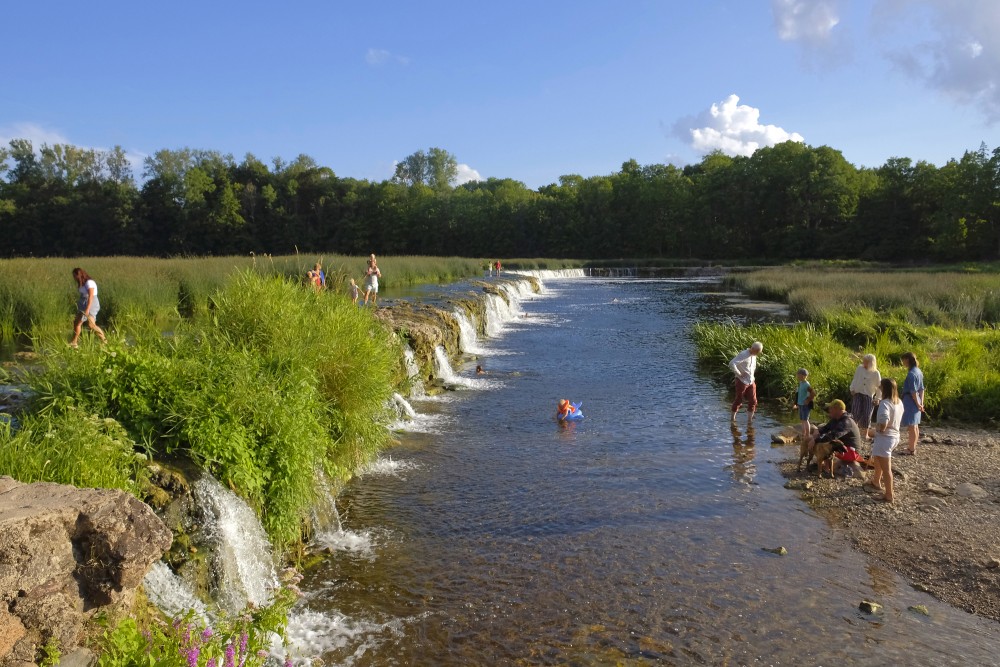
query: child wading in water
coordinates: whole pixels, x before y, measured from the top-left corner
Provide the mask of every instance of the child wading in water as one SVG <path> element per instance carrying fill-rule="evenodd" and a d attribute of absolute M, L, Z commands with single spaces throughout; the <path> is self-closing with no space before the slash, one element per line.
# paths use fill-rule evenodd
<path fill-rule="evenodd" d="M 798 386 L 796 400 L 796 405 L 802 429 L 802 435 L 803 441 L 808 440 L 811 428 L 809 420 L 810 412 L 814 405 L 815 393 L 807 379 L 808 375 L 808 370 L 804 368 L 800 368 L 797 372 Z"/>

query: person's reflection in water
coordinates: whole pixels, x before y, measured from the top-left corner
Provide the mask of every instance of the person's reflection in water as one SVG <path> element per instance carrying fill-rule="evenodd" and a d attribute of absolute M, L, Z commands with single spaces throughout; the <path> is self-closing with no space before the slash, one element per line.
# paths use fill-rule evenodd
<path fill-rule="evenodd" d="M 733 463 L 727 467 L 731 472 L 735 481 L 739 483 L 750 485 L 757 484 L 754 480 L 756 473 L 756 467 L 753 461 L 756 452 L 755 443 L 755 428 L 752 423 L 747 426 L 745 437 L 736 423 L 731 422 L 731 431 L 733 438 Z"/>

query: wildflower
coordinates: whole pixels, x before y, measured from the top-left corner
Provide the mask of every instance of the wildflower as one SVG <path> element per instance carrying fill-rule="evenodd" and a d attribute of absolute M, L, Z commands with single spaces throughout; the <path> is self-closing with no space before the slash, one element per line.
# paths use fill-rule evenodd
<path fill-rule="evenodd" d="M 240 637 L 239 649 L 239 653 L 241 657 L 241 665 L 243 661 L 244 661 L 248 643 L 248 634 L 245 630 Z"/>
<path fill-rule="evenodd" d="M 286 657 L 285 664 L 284 662 L 284 667 L 294 667 L 294 665 L 293 661 L 291 657 Z"/>
<path fill-rule="evenodd" d="M 187 650 L 187 661 L 188 667 L 197 667 L 199 652 L 200 654 L 200 649 L 196 647 Z"/>
<path fill-rule="evenodd" d="M 259 650 L 258 650 L 256 654 L 257 658 L 261 660 L 265 660 L 269 655 L 269 653 L 265 650 L 261 649 Z"/>
<path fill-rule="evenodd" d="M 235 662 L 234 658 L 235 654 L 235 648 L 232 643 L 226 644 L 225 653 L 225 658 L 224 667 L 235 667 Z"/>
<path fill-rule="evenodd" d="M 211 638 L 214 633 L 211 627 L 207 627 L 202 631 L 201 636 L 202 640 L 205 641 Z"/>
<path fill-rule="evenodd" d="M 213 657 L 208 660 L 206 664 L 206 667 L 217 667 L 217 659 Z"/>
<path fill-rule="evenodd" d="M 304 596 L 304 594 L 297 585 L 293 584 L 289 584 L 285 587 L 295 595 L 295 596 L 300 598 Z"/>

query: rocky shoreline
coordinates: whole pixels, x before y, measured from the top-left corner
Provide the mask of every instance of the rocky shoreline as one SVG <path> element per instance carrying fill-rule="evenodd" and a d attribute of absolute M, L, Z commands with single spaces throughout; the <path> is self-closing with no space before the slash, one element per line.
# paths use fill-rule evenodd
<path fill-rule="evenodd" d="M 796 472 L 797 456 L 779 464 L 781 473 L 790 480 L 786 487 L 799 492 L 812 508 L 847 532 L 855 547 L 880 561 L 909 580 L 913 586 L 967 612 L 1000 621 L 1000 436 L 996 432 L 936 426 L 925 428 L 915 457 L 894 456 L 895 502 L 891 505 L 880 501 L 878 495 L 864 491 L 860 478 L 818 479 L 814 473 Z"/>

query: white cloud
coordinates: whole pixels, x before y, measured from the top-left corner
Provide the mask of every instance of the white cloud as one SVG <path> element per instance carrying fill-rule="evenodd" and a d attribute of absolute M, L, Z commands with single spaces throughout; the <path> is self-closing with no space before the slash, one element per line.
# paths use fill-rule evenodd
<path fill-rule="evenodd" d="M 455 183 L 457 185 L 461 185 L 468 182 L 483 180 L 479 172 L 468 165 L 460 162 L 457 166 L 457 175 Z"/>
<path fill-rule="evenodd" d="M 83 146 L 73 142 L 61 132 L 33 122 L 20 122 L 0 126 L 0 147 L 7 148 L 11 139 L 29 139 L 36 155 L 43 145 L 65 144 L 100 151 L 108 151 L 108 148 Z M 140 182 L 145 158 L 147 154 L 136 150 L 126 149 L 125 153 L 136 181 Z"/>
<path fill-rule="evenodd" d="M 32 122 L 19 122 L 0 127 L 0 146 L 7 147 L 11 139 L 29 139 L 32 143 L 33 147 L 36 151 L 44 144 L 67 144 L 72 143 L 61 133 Z"/>
<path fill-rule="evenodd" d="M 387 63 L 392 62 L 405 66 L 410 64 L 410 58 L 394 54 L 387 50 L 383 49 L 369 48 L 366 53 L 365 58 L 366 63 L 373 67 L 381 66 Z"/>
<path fill-rule="evenodd" d="M 839 0 L 772 0 L 772 13 L 779 38 L 785 41 L 824 42 L 828 40 L 834 28 L 840 23 Z"/>
<path fill-rule="evenodd" d="M 928 86 L 952 97 L 960 103 L 978 107 L 990 122 L 1000 121 L 1000 0 L 879 0 L 876 9 L 876 31 L 903 41 L 902 45 L 891 50 L 889 56 L 899 67 Z"/>
<path fill-rule="evenodd" d="M 771 146 L 789 140 L 803 143 L 804 139 L 800 134 L 787 131 L 775 125 L 761 125 L 760 120 L 760 110 L 745 104 L 739 104 L 740 98 L 733 94 L 697 116 L 681 120 L 675 126 L 675 131 L 683 138 L 691 141 L 691 147 L 700 154 L 706 154 L 715 150 L 719 150 L 728 155 L 738 155 L 749 156 L 760 147 Z"/>

